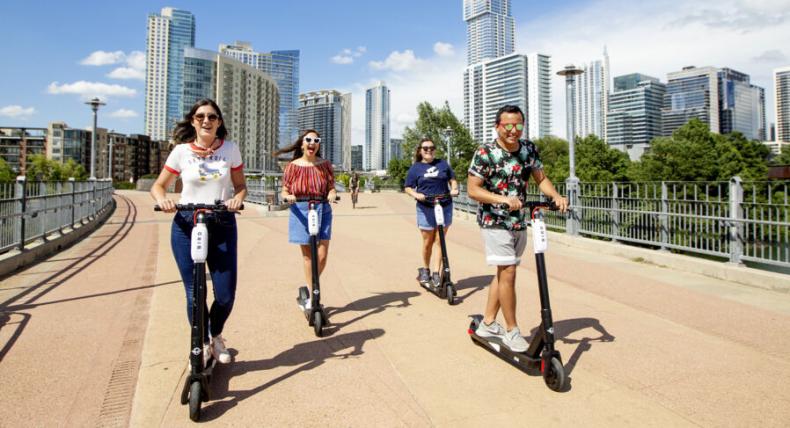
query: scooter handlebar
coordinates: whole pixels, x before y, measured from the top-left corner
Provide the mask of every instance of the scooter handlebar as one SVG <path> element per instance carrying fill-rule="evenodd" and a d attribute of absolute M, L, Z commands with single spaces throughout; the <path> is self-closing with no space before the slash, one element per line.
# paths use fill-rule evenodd
<path fill-rule="evenodd" d="M 197 203 L 181 204 L 176 204 L 176 211 L 193 211 L 201 209 L 209 210 L 214 211 L 229 211 L 227 207 L 222 200 L 216 200 L 214 204 Z M 158 204 L 154 206 L 154 211 L 162 211 L 161 207 Z M 243 203 L 238 209 L 239 211 L 244 209 Z"/>
<path fill-rule="evenodd" d="M 320 198 L 322 197 L 306 196 L 299 196 L 301 197 L 296 197 L 296 202 L 311 202 L 322 203 L 329 202 L 329 199 L 326 197 Z M 336 196 L 335 201 L 339 201 L 341 199 L 340 196 Z"/>
<path fill-rule="evenodd" d="M 545 201 L 532 201 L 522 202 L 522 206 L 521 209 L 527 209 L 531 211 L 538 208 L 546 209 L 550 211 L 556 211 L 560 209 L 553 200 L 550 199 Z M 501 203 L 499 204 L 494 204 L 495 207 L 503 209 L 509 209 L 509 205 L 505 203 Z M 519 210 L 513 210 L 510 212 L 514 212 Z"/>

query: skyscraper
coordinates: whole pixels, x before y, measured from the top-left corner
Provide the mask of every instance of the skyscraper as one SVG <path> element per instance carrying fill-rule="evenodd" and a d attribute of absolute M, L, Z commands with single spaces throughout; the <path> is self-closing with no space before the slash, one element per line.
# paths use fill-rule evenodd
<path fill-rule="evenodd" d="M 467 24 L 467 65 L 472 65 L 486 60 L 500 57 L 513 53 L 515 49 L 515 24 L 510 12 L 510 0 L 463 0 L 463 17 Z"/>
<path fill-rule="evenodd" d="M 790 66 L 779 68 L 773 70 L 774 79 L 776 112 L 775 119 L 776 141 L 783 142 L 790 142 Z"/>
<path fill-rule="evenodd" d="M 351 170 L 351 93 L 343 94 L 335 90 L 323 90 L 300 94 L 299 100 L 300 106 L 298 110 L 298 125 L 300 130 L 315 129 L 321 136 L 322 140 L 321 147 L 322 157 L 331 161 L 333 165 L 347 171 Z"/>
<path fill-rule="evenodd" d="M 160 14 L 149 14 L 147 28 L 147 51 L 145 117 L 145 133 L 155 140 L 167 139 L 176 123 L 181 117 L 182 99 L 183 56 L 185 47 L 194 47 L 195 39 L 195 18 L 190 12 L 167 7 L 162 9 Z"/>
<path fill-rule="evenodd" d="M 228 131 L 228 138 L 238 143 L 246 171 L 261 172 L 275 170 L 275 164 L 272 155 L 276 148 L 279 121 L 278 112 L 279 100 L 277 86 L 271 77 L 264 72 L 224 55 L 207 50 L 187 48 L 184 54 L 184 78 L 183 109 L 188 110 L 200 98 L 210 98 L 215 100 L 222 111 L 225 126 Z"/>
<path fill-rule="evenodd" d="M 668 82 L 662 110 L 662 134 L 668 136 L 691 119 L 696 118 L 709 126 L 710 131 L 718 133 L 720 128 L 718 101 L 719 97 L 718 70 L 713 67 L 705 67 L 697 68 L 693 66 L 688 66 L 677 72 L 668 73 L 667 78 Z"/>
<path fill-rule="evenodd" d="M 608 95 L 610 91 L 610 78 L 608 53 L 604 47 L 603 59 L 593 61 L 580 67 L 584 72 L 576 77 L 575 110 L 574 117 L 576 121 L 575 126 L 576 135 L 583 137 L 592 134 L 606 140 L 606 116 L 608 108 Z"/>
<path fill-rule="evenodd" d="M 364 169 L 363 156 L 364 147 L 361 145 L 352 145 L 351 148 L 351 169 L 354 171 L 361 171 Z"/>
<path fill-rule="evenodd" d="M 279 133 L 277 146 L 281 148 L 294 142 L 298 136 L 299 82 L 300 50 L 279 50 L 268 52 L 255 52 L 249 42 L 236 41 L 233 45 L 221 44 L 219 48 L 221 53 L 260 70 L 269 75 L 276 83 L 279 90 L 280 99 L 279 112 Z"/>
<path fill-rule="evenodd" d="M 720 122 L 720 130 L 721 134 L 738 131 L 748 138 L 762 141 L 766 141 L 765 93 L 763 88 L 750 83 L 750 75 L 727 68 L 722 68 L 718 74 Z"/>
<path fill-rule="evenodd" d="M 390 140 L 390 92 L 383 81 L 379 81 L 377 85 L 366 90 L 365 135 L 364 165 L 366 170 L 381 170 L 386 169 L 387 165 L 385 163 L 388 159 Z"/>
<path fill-rule="evenodd" d="M 528 85 L 527 93 L 528 97 L 527 110 L 524 112 L 527 116 L 527 136 L 531 139 L 541 138 L 551 134 L 552 121 L 551 102 L 551 59 L 548 55 L 537 53 L 531 53 L 527 55 L 527 76 Z"/>
<path fill-rule="evenodd" d="M 611 146 L 627 153 L 632 160 L 639 159 L 654 137 L 661 136 L 662 128 L 662 118 L 661 111 L 666 90 L 666 86 L 656 78 L 640 74 L 631 74 L 614 78 L 615 91 L 609 95 L 609 111 L 607 115 L 607 143 Z"/>

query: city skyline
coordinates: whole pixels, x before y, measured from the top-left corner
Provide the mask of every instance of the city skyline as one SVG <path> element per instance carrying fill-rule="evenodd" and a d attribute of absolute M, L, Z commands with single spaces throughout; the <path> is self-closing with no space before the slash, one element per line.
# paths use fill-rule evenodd
<path fill-rule="evenodd" d="M 7 5 L 7 23 L 0 32 L 8 40 L 20 40 L 6 48 L 7 58 L 24 58 L 34 51 L 46 57 L 48 67 L 20 59 L 4 70 L 0 86 L 0 126 L 46 126 L 49 121 L 65 121 L 72 127 L 90 127 L 91 114 L 81 103 L 92 95 L 109 96 L 108 105 L 99 110 L 99 126 L 130 134 L 143 132 L 145 89 L 141 66 L 145 65 L 145 23 L 148 15 L 168 6 L 189 11 L 196 17 L 196 48 L 211 49 L 234 40 L 247 40 L 259 51 L 298 49 L 302 54 L 299 92 L 331 88 L 351 93 L 358 104 L 364 100 L 364 90 L 377 80 L 386 80 L 392 92 L 392 137 L 397 137 L 416 120 L 416 105 L 423 100 L 439 106 L 447 100 L 456 116 L 463 117 L 462 72 L 466 62 L 466 31 L 461 0 L 424 3 L 401 1 L 390 6 L 386 22 L 371 19 L 380 15 L 380 7 L 368 4 L 346 8 L 306 1 L 311 13 L 323 20 L 351 22 L 353 30 L 318 38 L 293 23 L 305 17 L 279 4 L 248 4 L 249 13 L 241 14 L 216 9 L 206 2 L 144 2 L 109 6 L 99 3 L 37 7 L 35 3 Z M 516 53 L 540 52 L 551 55 L 553 73 L 569 63 L 580 65 L 592 59 L 606 45 L 610 56 L 612 76 L 643 72 L 666 82 L 668 73 L 689 65 L 734 69 L 750 75 L 753 83 L 766 91 L 766 118 L 770 124 L 775 116 L 772 69 L 790 65 L 790 50 L 781 44 L 790 34 L 790 1 L 701 1 L 689 4 L 665 1 L 651 1 L 637 5 L 617 0 L 564 2 L 561 6 L 529 0 L 513 2 L 512 12 L 516 25 Z M 552 133 L 565 138 L 564 88 L 561 77 L 552 76 Z M 364 111 L 357 109 L 352 116 L 353 145 L 364 143 Z M 87 16 L 96 16 L 94 31 L 101 33 L 101 38 L 87 30 L 75 31 L 54 22 L 80 22 Z M 421 31 L 404 31 L 402 26 L 391 23 L 407 20 Z M 210 25 L 218 20 L 234 25 Z"/>

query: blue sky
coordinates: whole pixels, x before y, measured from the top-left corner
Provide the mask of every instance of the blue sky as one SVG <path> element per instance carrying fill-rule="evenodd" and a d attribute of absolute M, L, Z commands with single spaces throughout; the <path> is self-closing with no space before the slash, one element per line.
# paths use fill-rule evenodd
<path fill-rule="evenodd" d="M 461 75 L 465 64 L 466 27 L 461 14 L 462 0 L 234 2 L 178 1 L 163 2 L 147 1 L 122 2 L 100 1 L 43 2 L 37 0 L 4 4 L 0 38 L 3 42 L 3 65 L 0 69 L 0 126 L 46 126 L 49 121 L 62 120 L 75 127 L 87 127 L 92 122 L 89 107 L 82 104 L 95 90 L 107 95 L 107 105 L 100 110 L 99 125 L 125 133 L 143 132 L 144 80 L 127 77 L 139 76 L 140 52 L 144 53 L 147 15 L 168 6 L 189 10 L 197 17 L 196 47 L 216 50 L 219 44 L 242 40 L 251 42 L 255 50 L 297 49 L 301 51 L 300 91 L 336 89 L 353 93 L 353 144 L 361 144 L 364 133 L 364 88 L 381 79 L 392 89 L 392 136 L 398 136 L 416 117 L 415 105 L 423 99 L 439 105 L 446 99 L 459 117 L 462 113 Z M 518 53 L 540 52 L 551 55 L 555 71 L 570 62 L 578 64 L 599 58 L 604 45 L 608 46 L 613 76 L 636 71 L 666 80 L 666 74 L 687 65 L 729 67 L 751 74 L 753 82 L 766 88 L 769 122 L 773 121 L 773 99 L 772 68 L 790 64 L 790 0 L 699 0 L 692 2 L 652 0 L 637 3 L 623 0 L 554 1 L 512 0 L 517 33 L 516 46 Z M 564 137 L 564 104 L 561 79 L 553 80 L 553 130 Z M 96 52 L 113 53 L 114 64 L 85 65 L 85 59 L 97 59 Z"/>

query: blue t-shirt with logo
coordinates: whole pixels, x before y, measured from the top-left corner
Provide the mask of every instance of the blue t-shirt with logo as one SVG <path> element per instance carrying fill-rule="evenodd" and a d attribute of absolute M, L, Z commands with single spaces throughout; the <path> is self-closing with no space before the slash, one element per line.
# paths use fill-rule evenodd
<path fill-rule="evenodd" d="M 404 185 L 415 190 L 417 192 L 429 196 L 449 193 L 450 189 L 449 181 L 456 178 L 454 172 L 444 159 L 435 159 L 429 163 L 416 162 L 409 169 Z M 450 203 L 452 199 L 448 198 L 442 201 L 442 206 Z"/>

